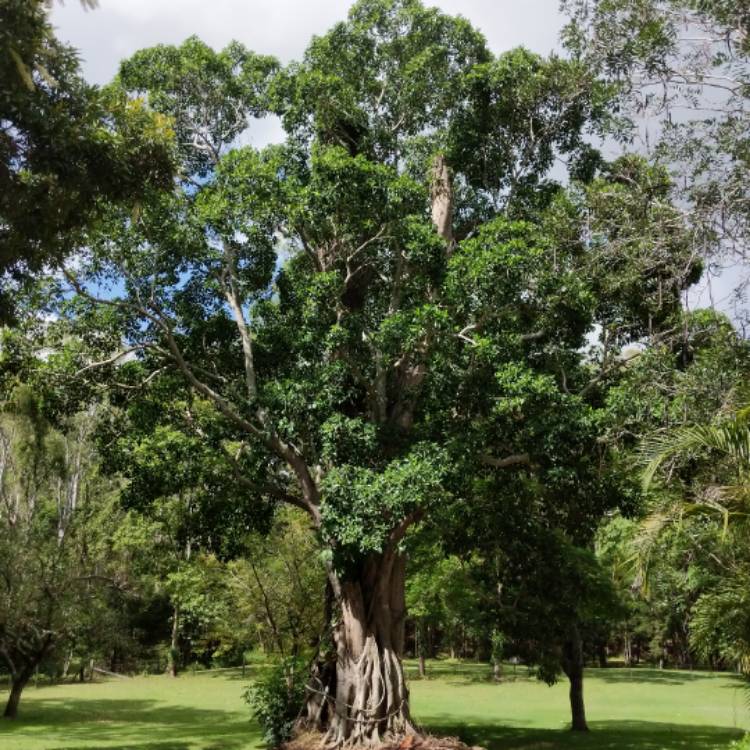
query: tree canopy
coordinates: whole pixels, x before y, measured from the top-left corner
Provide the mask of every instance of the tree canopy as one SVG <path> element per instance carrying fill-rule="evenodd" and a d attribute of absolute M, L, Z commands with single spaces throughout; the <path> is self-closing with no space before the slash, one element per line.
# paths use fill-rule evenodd
<path fill-rule="evenodd" d="M 98 91 L 81 82 L 74 54 L 54 41 L 41 4 L 17 4 L 8 64 L 7 178 L 12 189 L 0 217 L 6 271 L 15 279 L 17 326 L 3 329 L 0 380 L 4 393 L 34 393 L 24 423 L 33 452 L 49 463 L 43 482 L 71 482 L 72 445 L 64 461 L 46 453 L 83 425 L 92 479 L 108 489 L 114 523 L 112 586 L 69 631 L 40 626 L 71 653 L 105 652 L 96 613 L 115 612 L 110 665 L 128 643 L 175 674 L 191 660 L 238 658 L 251 643 L 293 659 L 252 699 L 260 716 L 269 702 L 302 695 L 297 726 L 321 732 L 330 746 L 391 742 L 419 731 L 411 717 L 402 654 L 471 651 L 499 665 L 504 655 L 522 658 L 547 682 L 568 676 L 573 729 L 586 730 L 582 673 L 587 657 L 606 662 L 608 644 L 619 643 L 630 659 L 645 641 L 662 655 L 737 654 L 715 635 L 748 574 L 744 556 L 731 557 L 737 576 L 720 584 L 714 560 L 727 560 L 721 529 L 703 516 L 686 530 L 667 523 L 690 497 L 746 503 L 746 415 L 724 416 L 748 372 L 747 346 L 730 322 L 715 312 L 687 313 L 682 300 L 726 241 L 712 226 L 720 203 L 706 203 L 704 171 L 678 185 L 678 153 L 604 155 L 604 139 L 626 134 L 623 118 L 649 82 L 636 80 L 642 68 L 678 86 L 675 3 L 570 2 L 569 55 L 542 57 L 522 48 L 495 55 L 469 22 L 411 0 L 358 0 L 343 21 L 311 42 L 301 60 L 285 65 L 233 42 L 218 52 L 197 38 L 142 50 L 123 62 L 113 83 Z M 285 139 L 260 150 L 244 144 L 255 120 L 278 115 Z M 2 509 L 1 546 L 25 575 L 12 514 Z M 69 597 L 92 561 L 72 543 L 71 561 L 62 574 Z M 719 4 L 688 10 L 712 24 L 745 23 Z M 10 603 L 0 618 L 0 640 L 15 680 L 17 658 L 1 638 L 10 631 Z M 310 653 L 311 674 L 300 692 L 293 678 L 300 653 Z M 98 539 L 105 524 L 80 515 L 84 538 Z M 647 445 L 657 448 L 649 487 L 641 482 Z M 29 483 L 16 468 L 6 481 L 19 498 Z M 681 127 L 662 123 L 663 150 Z M 680 574 L 687 559 L 698 573 L 686 584 Z M 648 579 L 648 549 L 662 551 Z M 41 551 L 58 543 L 44 526 Z M 744 54 L 743 42 L 730 35 L 732 54 Z M 21 424 L 8 397 L 8 424 Z M 283 726 L 298 711 L 283 705 Z M 705 133 L 728 126 L 724 114 Z M 712 550 L 692 555 L 695 540 Z"/>

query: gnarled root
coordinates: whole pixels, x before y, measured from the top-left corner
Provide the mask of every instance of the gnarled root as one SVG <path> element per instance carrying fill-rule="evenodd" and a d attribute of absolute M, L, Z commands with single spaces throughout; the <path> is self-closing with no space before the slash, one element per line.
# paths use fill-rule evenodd
<path fill-rule="evenodd" d="M 378 750 L 485 750 L 479 746 L 469 747 L 457 737 L 438 737 L 430 735 L 419 735 L 407 734 L 381 744 Z M 299 733 L 282 747 L 282 750 L 321 750 L 324 746 L 324 733 L 313 731 L 306 731 Z"/>
<path fill-rule="evenodd" d="M 396 653 L 390 648 L 380 649 L 373 634 L 366 638 L 361 654 L 358 658 L 344 657 L 335 666 L 335 679 L 319 664 L 314 667 L 308 687 L 308 699 L 304 717 L 298 725 L 299 729 L 324 731 L 323 746 L 330 748 L 349 746 L 373 747 L 410 735 L 418 736 L 419 732 L 409 716 L 408 691 L 401 663 Z"/>

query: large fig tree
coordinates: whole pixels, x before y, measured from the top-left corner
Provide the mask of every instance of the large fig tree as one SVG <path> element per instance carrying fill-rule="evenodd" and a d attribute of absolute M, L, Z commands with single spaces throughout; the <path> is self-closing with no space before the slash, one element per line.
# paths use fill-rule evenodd
<path fill-rule="evenodd" d="M 78 334 L 81 353 L 67 363 L 83 378 L 121 387 L 130 410 L 199 439 L 221 472 L 261 504 L 287 503 L 305 510 L 320 540 L 333 606 L 331 651 L 314 666 L 303 722 L 326 733 L 330 743 L 371 743 L 415 731 L 403 670 L 405 555 L 411 527 L 421 522 L 448 528 L 483 478 L 533 470 L 538 457 L 559 449 L 568 432 L 539 418 L 553 401 L 563 421 L 584 399 L 565 378 L 576 369 L 596 311 L 596 286 L 578 272 L 585 242 L 552 242 L 537 217 L 558 190 L 547 174 L 560 155 L 583 177 L 596 162 L 583 134 L 602 117 L 606 95 L 579 65 L 518 50 L 495 58 L 469 23 L 423 7 L 417 0 L 362 0 L 326 35 L 313 39 L 302 61 L 285 68 L 234 43 L 218 54 L 193 38 L 181 46 L 146 49 L 123 64 L 115 85 L 171 118 L 183 167 L 172 192 L 155 194 L 134 213 L 113 207 L 62 275 L 61 320 Z M 283 119 L 286 142 L 260 150 L 241 145 L 251 119 L 272 112 Z M 149 411 L 153 389 L 174 394 L 169 406 Z"/>

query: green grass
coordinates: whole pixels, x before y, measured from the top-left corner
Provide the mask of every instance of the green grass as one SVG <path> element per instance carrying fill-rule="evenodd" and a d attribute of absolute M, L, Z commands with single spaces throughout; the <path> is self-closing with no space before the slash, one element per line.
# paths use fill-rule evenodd
<path fill-rule="evenodd" d="M 568 732 L 567 686 L 563 682 L 550 689 L 527 675 L 525 669 L 506 668 L 506 681 L 498 686 L 489 682 L 487 668 L 474 665 L 442 662 L 429 665 L 431 679 L 412 682 L 413 712 L 417 720 L 434 732 L 458 735 L 470 744 L 480 744 L 493 750 L 579 748 L 586 750 L 707 750 L 725 747 L 750 727 L 750 719 L 738 681 L 730 676 L 698 672 L 611 669 L 588 671 L 585 690 L 591 734 L 579 735 Z M 20 718 L 15 722 L 0 721 L 0 750 L 92 750 L 249 750 L 260 746 L 260 731 L 249 720 L 241 695 L 247 681 L 238 670 L 184 675 L 176 680 L 161 676 L 27 689 L 22 700 Z"/>

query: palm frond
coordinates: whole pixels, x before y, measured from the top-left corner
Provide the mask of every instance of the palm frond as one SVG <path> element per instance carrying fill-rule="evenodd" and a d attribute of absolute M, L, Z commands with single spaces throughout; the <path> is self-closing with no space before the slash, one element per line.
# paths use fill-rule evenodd
<path fill-rule="evenodd" d="M 719 425 L 697 425 L 683 428 L 667 433 L 658 434 L 644 440 L 640 452 L 641 460 L 646 466 L 642 475 L 643 489 L 648 489 L 660 467 L 671 459 L 687 457 L 713 451 L 722 453 L 734 463 L 741 474 L 750 466 L 750 425 L 743 420 L 734 419 Z"/>
<path fill-rule="evenodd" d="M 673 502 L 667 507 L 656 509 L 641 521 L 639 531 L 633 542 L 633 555 L 629 561 L 635 566 L 635 574 L 632 587 L 648 595 L 649 583 L 649 575 L 653 553 L 664 530 L 673 525 L 683 512 L 682 504 Z"/>

